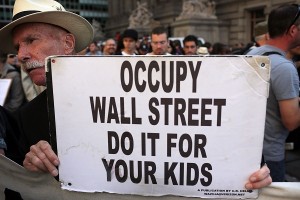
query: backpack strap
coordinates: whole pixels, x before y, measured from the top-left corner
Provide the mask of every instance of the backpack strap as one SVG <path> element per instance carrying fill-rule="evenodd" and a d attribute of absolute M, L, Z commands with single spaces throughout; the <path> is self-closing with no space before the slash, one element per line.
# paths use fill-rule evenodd
<path fill-rule="evenodd" d="M 274 54 L 280 55 L 283 56 L 281 53 L 274 51 L 268 51 L 270 52 L 266 52 L 261 55 L 266 56 L 268 56 Z"/>

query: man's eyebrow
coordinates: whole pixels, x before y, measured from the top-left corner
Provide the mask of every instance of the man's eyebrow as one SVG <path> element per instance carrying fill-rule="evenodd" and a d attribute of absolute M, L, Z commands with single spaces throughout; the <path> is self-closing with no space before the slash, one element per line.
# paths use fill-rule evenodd
<path fill-rule="evenodd" d="M 35 38 L 39 38 L 41 34 L 37 33 L 33 34 L 28 34 L 28 35 L 24 37 L 24 40 Z"/>
<path fill-rule="evenodd" d="M 40 34 L 36 33 L 38 34 L 29 34 L 23 37 L 23 39 L 22 37 L 20 41 L 23 42 L 27 42 L 27 41 L 32 39 L 36 39 L 40 37 Z M 18 43 L 14 45 L 14 47 L 17 51 L 18 50 L 20 45 L 19 42 Z"/>

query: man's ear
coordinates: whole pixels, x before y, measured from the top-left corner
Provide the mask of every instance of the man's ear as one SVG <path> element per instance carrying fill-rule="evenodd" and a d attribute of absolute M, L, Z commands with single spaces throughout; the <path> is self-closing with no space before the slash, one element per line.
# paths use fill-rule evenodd
<path fill-rule="evenodd" d="M 73 34 L 69 33 L 68 32 L 65 36 L 65 54 L 68 55 L 73 54 L 75 51 L 75 38 Z"/>
<path fill-rule="evenodd" d="M 264 36 L 265 40 L 269 40 L 270 38 L 268 33 L 267 32 Z"/>
<path fill-rule="evenodd" d="M 288 31 L 288 34 L 290 34 L 290 36 L 295 37 L 295 36 L 297 33 L 299 31 L 297 26 L 296 25 L 292 25 Z"/>

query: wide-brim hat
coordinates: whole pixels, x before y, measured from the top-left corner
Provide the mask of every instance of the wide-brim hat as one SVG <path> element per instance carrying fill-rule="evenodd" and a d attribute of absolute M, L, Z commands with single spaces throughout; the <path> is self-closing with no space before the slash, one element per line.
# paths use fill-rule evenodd
<path fill-rule="evenodd" d="M 94 36 L 94 31 L 92 26 L 87 20 L 80 16 L 74 13 L 66 11 L 64 7 L 56 1 L 52 0 L 16 0 L 14 5 L 12 22 L 0 29 L 0 40 L 1 38 L 0 48 L 4 51 L 11 53 L 15 53 L 16 51 L 13 46 L 12 37 L 12 32 L 15 27 L 22 24 L 29 23 L 45 23 L 58 26 L 66 30 L 71 33 L 75 36 L 75 51 L 79 52 L 86 48 L 92 41 Z"/>
<path fill-rule="evenodd" d="M 209 53 L 207 47 L 200 47 L 197 49 L 197 53 L 201 55 L 209 55 Z"/>
<path fill-rule="evenodd" d="M 122 38 L 126 38 L 127 37 L 131 38 L 136 41 L 138 40 L 138 32 L 136 30 L 132 29 L 127 29 L 123 32 L 122 37 Z"/>

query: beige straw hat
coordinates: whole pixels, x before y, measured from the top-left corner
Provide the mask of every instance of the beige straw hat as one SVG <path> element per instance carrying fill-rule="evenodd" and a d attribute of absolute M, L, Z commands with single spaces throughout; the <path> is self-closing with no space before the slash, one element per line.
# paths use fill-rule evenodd
<path fill-rule="evenodd" d="M 74 13 L 66 11 L 62 5 L 56 1 L 52 0 L 16 0 L 14 5 L 12 22 L 0 29 L 0 41 L 1 39 L 0 47 L 2 50 L 11 53 L 15 53 L 16 51 L 13 46 L 12 39 L 12 32 L 15 27 L 21 24 L 34 22 L 45 23 L 55 25 L 63 28 L 74 35 L 76 40 L 75 43 L 75 50 L 78 52 L 82 50 L 88 46 L 92 41 L 94 36 L 94 32 L 92 26 L 87 20 L 80 16 Z"/>

